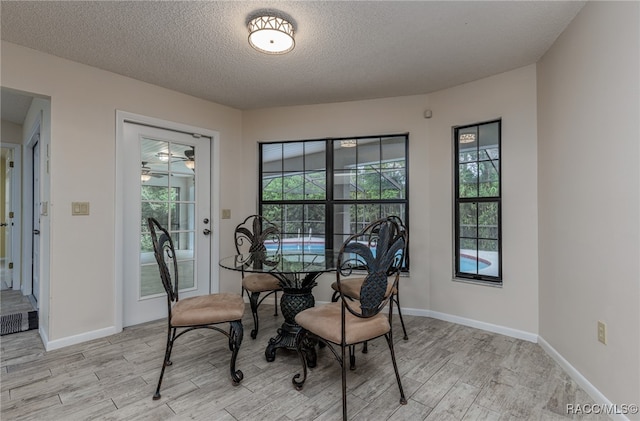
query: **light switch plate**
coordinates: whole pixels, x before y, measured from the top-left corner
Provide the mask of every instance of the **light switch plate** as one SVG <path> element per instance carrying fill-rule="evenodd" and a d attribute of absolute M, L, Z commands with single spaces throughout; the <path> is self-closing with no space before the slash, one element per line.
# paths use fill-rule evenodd
<path fill-rule="evenodd" d="M 231 210 L 229 209 L 222 209 L 222 219 L 230 219 L 231 217 Z"/>
<path fill-rule="evenodd" d="M 89 202 L 72 202 L 72 215 L 76 216 L 79 215 L 89 215 L 90 213 L 90 206 Z"/>

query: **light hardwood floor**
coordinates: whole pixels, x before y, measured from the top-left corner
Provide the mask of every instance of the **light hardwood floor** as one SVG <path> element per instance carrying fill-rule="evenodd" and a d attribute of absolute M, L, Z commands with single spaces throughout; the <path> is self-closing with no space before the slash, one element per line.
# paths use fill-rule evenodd
<path fill-rule="evenodd" d="M 7 315 L 20 312 L 26 312 L 36 310 L 28 297 L 23 295 L 21 291 L 17 290 L 8 289 L 0 291 L 0 315 Z"/>
<path fill-rule="evenodd" d="M 303 390 L 297 392 L 290 381 L 301 369 L 296 353 L 279 349 L 274 363 L 265 362 L 264 351 L 268 340 L 282 321 L 282 316 L 273 317 L 273 306 L 260 306 L 261 328 L 256 340 L 250 339 L 251 315 L 247 305 L 244 321 L 245 333 L 237 364 L 245 378 L 237 388 L 231 385 L 228 366 L 230 354 L 224 335 L 207 331 L 186 333 L 173 349 L 173 365 L 167 368 L 160 401 L 152 400 L 164 352 L 165 322 L 157 321 L 125 329 L 121 334 L 45 353 L 36 330 L 1 337 L 1 420 L 138 420 L 187 419 L 217 420 L 341 420 L 340 367 L 326 348 L 319 351 L 318 364 L 310 373 Z M 358 370 L 348 372 L 348 413 L 351 420 L 563 420 L 574 419 L 605 420 L 605 415 L 573 416 L 567 414 L 567 404 L 593 404 L 589 396 L 536 344 L 434 319 L 406 316 L 409 340 L 402 341 L 399 320 L 394 318 L 396 353 L 408 404 L 401 405 L 386 342 L 382 339 L 370 342 L 368 354 L 357 353 Z"/>

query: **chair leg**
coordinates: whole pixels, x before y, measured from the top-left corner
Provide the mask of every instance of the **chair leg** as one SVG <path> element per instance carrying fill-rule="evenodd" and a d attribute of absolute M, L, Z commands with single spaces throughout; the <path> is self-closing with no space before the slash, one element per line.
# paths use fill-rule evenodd
<path fill-rule="evenodd" d="M 171 354 L 174 341 L 176 334 L 176 329 L 169 327 L 167 334 L 167 342 L 165 350 L 165 354 L 156 390 L 153 396 L 153 400 L 157 400 L 161 398 L 160 391 L 164 373 L 167 366 L 171 365 L 172 363 L 170 359 Z"/>
<path fill-rule="evenodd" d="M 243 339 L 243 326 L 241 321 L 230 321 L 230 327 L 229 340 L 232 353 L 230 364 L 230 372 L 232 380 L 233 385 L 236 386 L 242 381 L 243 377 L 243 373 L 235 368 L 238 353 Z"/>
<path fill-rule="evenodd" d="M 399 301 L 399 296 L 397 295 L 395 295 L 395 301 L 397 305 L 398 308 L 398 312 L 402 327 L 404 335 L 403 338 L 404 341 L 408 340 L 408 337 L 401 310 L 401 307 Z"/>
<path fill-rule="evenodd" d="M 253 318 L 254 322 L 254 328 L 251 332 L 250 335 L 252 339 L 256 339 L 258 331 L 259 326 L 258 311 L 258 301 L 260 294 L 259 292 L 251 292 L 249 296 L 250 305 Z"/>
<path fill-rule="evenodd" d="M 349 356 L 350 370 L 354 370 L 356 369 L 355 356 L 355 345 L 350 345 L 349 348 Z"/>
<path fill-rule="evenodd" d="M 400 392 L 401 397 L 400 398 L 400 404 L 405 405 L 407 404 L 407 402 L 403 389 L 396 361 L 393 343 L 392 335 L 393 334 L 389 333 L 385 335 L 390 352 L 398 385 Z"/>
<path fill-rule="evenodd" d="M 347 407 L 346 384 L 346 349 L 347 345 L 343 344 L 341 346 L 341 358 L 340 365 L 341 363 L 342 381 L 342 392 L 343 414 L 343 421 L 347 421 Z M 350 346 L 350 354 L 353 346 Z"/>

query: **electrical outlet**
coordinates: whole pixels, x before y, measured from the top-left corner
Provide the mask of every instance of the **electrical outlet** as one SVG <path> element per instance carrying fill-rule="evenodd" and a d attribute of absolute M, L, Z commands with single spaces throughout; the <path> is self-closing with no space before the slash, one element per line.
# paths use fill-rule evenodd
<path fill-rule="evenodd" d="M 606 345 L 607 344 L 606 329 L 606 325 L 603 321 L 598 321 L 597 324 L 597 333 L 598 341 Z"/>

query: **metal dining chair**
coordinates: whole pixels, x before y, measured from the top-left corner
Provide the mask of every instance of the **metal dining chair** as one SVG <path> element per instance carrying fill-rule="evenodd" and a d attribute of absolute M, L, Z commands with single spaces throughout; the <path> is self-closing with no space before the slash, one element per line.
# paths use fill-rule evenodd
<path fill-rule="evenodd" d="M 352 300 L 360 300 L 360 292 L 364 279 L 362 276 L 358 276 L 348 279 L 344 279 L 341 284 L 342 294 L 345 297 Z M 407 331 L 404 322 L 401 308 L 399 300 L 399 283 L 394 288 L 392 283 L 388 283 L 388 287 L 387 294 L 390 294 L 397 307 L 399 317 L 404 334 L 403 339 L 408 340 Z M 408 231 L 401 218 L 395 215 L 386 217 L 396 223 L 400 230 L 405 232 L 406 244 L 405 249 L 408 249 L 409 238 Z M 333 282 L 331 286 L 334 291 L 331 301 L 336 302 L 340 296 L 337 286 L 337 282 Z M 405 252 L 403 256 L 403 260 L 399 262 L 401 268 L 404 267 L 408 257 Z M 363 352 L 367 353 L 366 342 L 363 346 Z"/>
<path fill-rule="evenodd" d="M 279 252 L 281 245 L 279 227 L 261 215 L 251 215 L 235 227 L 234 233 L 236 250 L 238 254 L 260 252 L 267 252 L 267 247 L 274 252 Z M 252 340 L 257 337 L 259 326 L 258 308 L 265 298 L 274 294 L 275 311 L 274 316 L 278 315 L 277 293 L 282 290 L 278 279 L 267 273 L 246 273 L 242 270 L 242 291 L 248 295 L 255 328 L 250 333 Z"/>
<path fill-rule="evenodd" d="M 217 331 L 227 336 L 229 340 L 229 348 L 232 353 L 230 363 L 230 374 L 233 385 L 237 385 L 243 380 L 243 373 L 235 368 L 237 356 L 243 339 L 243 329 L 242 320 L 245 304 L 240 294 L 228 293 L 218 293 L 179 299 L 179 286 L 178 259 L 172 238 L 167 230 L 161 226 L 155 218 L 148 218 L 147 222 L 151 236 L 155 257 L 159 268 L 161 281 L 166 293 L 168 312 L 167 323 L 168 327 L 165 354 L 156 390 L 153 396 L 154 401 L 161 398 L 160 391 L 165 370 L 168 366 L 172 365 L 171 354 L 176 340 L 184 334 L 193 330 L 206 328 Z M 228 329 L 219 327 L 224 324 L 228 324 Z"/>
<path fill-rule="evenodd" d="M 392 321 L 394 301 L 388 291 L 388 282 L 396 289 L 406 245 L 406 230 L 401 230 L 397 223 L 390 219 L 386 218 L 374 222 L 364 228 L 362 232 L 349 236 L 340 249 L 337 263 L 336 280 L 339 297 L 338 301 L 310 308 L 298 313 L 294 320 L 302 327 L 296 338 L 297 349 L 303 368 L 303 373 L 294 375 L 292 382 L 298 390 L 302 389 L 308 374 L 307 366 L 315 367 L 317 356 L 312 346 L 317 340 L 331 351 L 341 366 L 343 420 L 347 420 L 347 397 L 346 392 L 347 348 L 352 359 L 354 345 L 384 336 L 388 345 L 400 393 L 400 404 L 407 404 L 397 365 L 394 351 Z M 351 275 L 355 271 L 366 271 L 360 291 L 360 300 L 356 301 L 343 297 L 342 288 L 342 279 Z M 388 316 L 382 312 L 388 304 Z"/>

